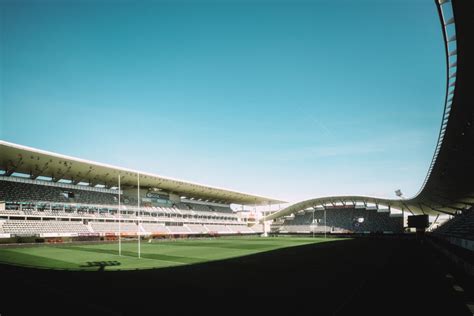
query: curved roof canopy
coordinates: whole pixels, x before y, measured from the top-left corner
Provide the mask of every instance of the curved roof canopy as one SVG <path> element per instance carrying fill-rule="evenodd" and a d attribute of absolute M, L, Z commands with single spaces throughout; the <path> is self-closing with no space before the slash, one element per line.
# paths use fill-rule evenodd
<path fill-rule="evenodd" d="M 74 185 L 80 182 L 86 182 L 92 185 L 102 184 L 108 187 L 113 187 L 117 185 L 119 175 L 121 175 L 121 186 L 126 187 L 137 187 L 137 174 L 140 174 L 140 186 L 159 189 L 191 199 L 227 204 L 264 205 L 282 203 L 286 202 L 270 198 L 238 192 L 216 187 L 212 187 L 144 172 L 128 169 L 44 151 L 3 141 L 0 141 L 0 169 L 6 170 L 4 175 L 9 176 L 16 172 L 30 175 L 30 178 L 35 179 L 40 176 L 51 177 L 54 182 L 62 179 L 71 180 Z"/>
<path fill-rule="evenodd" d="M 457 211 L 472 207 L 474 203 L 474 92 L 472 91 L 474 80 L 474 20 L 471 15 L 474 10 L 474 1 L 452 0 L 440 0 L 436 2 L 440 19 L 445 46 L 447 72 L 445 106 L 438 141 L 429 170 L 423 185 L 417 195 L 409 199 L 399 200 L 359 196 L 321 197 L 297 203 L 269 216 L 263 220 L 269 220 L 313 207 L 319 206 L 361 202 L 378 204 L 406 210 L 416 214 L 453 214 Z"/>

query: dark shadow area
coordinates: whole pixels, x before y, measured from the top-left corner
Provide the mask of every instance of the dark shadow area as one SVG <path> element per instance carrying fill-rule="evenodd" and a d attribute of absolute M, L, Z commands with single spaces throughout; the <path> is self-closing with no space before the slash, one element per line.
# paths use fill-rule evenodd
<path fill-rule="evenodd" d="M 28 306 L 22 304 L 25 300 L 34 305 L 39 313 L 60 314 L 66 311 L 81 314 L 122 314 L 133 315 L 139 312 L 173 309 L 177 312 L 195 312 L 204 308 L 207 314 L 218 313 L 218 305 L 229 303 L 233 311 L 257 310 L 264 309 L 268 312 L 279 313 L 283 307 L 293 306 L 294 311 L 321 315 L 370 314 L 384 315 L 397 314 L 470 315 L 462 299 L 453 289 L 446 275 L 453 268 L 439 254 L 426 243 L 422 243 L 414 238 L 393 238 L 373 237 L 299 246 L 214 262 L 151 270 L 94 272 L 41 270 L 0 265 L 3 289 L 1 310 L 5 315 L 26 314 Z"/>
<path fill-rule="evenodd" d="M 79 267 L 84 268 L 98 267 L 98 271 L 104 271 L 106 266 L 119 266 L 121 263 L 117 261 L 96 261 L 92 262 L 87 262 L 86 265 L 82 265 Z"/>

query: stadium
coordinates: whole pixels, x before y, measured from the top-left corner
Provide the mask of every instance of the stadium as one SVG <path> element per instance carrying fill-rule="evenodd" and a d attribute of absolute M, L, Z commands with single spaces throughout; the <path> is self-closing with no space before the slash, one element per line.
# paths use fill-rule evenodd
<path fill-rule="evenodd" d="M 164 312 L 225 313 L 245 311 L 282 312 L 285 308 L 292 312 L 328 315 L 363 314 L 393 314 L 474 315 L 474 126 L 474 101 L 470 90 L 474 80 L 474 0 L 435 0 L 445 52 L 446 78 L 444 109 L 436 147 L 423 184 L 414 198 L 404 198 L 398 189 L 399 199 L 352 195 L 319 197 L 290 204 L 285 200 L 162 176 L 140 170 L 140 165 L 133 169 L 61 154 L 0 139 L 0 264 L 2 291 L 0 302 L 0 315 L 29 314 L 32 308 L 42 314 L 88 314 L 115 315 Z M 272 297 L 282 297 L 283 301 L 274 301 Z M 260 297 L 251 302 L 248 297 Z"/>

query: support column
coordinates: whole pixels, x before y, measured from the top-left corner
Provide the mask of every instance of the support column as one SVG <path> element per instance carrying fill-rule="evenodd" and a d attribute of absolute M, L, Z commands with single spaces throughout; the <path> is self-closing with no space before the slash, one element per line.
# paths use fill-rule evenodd
<path fill-rule="evenodd" d="M 118 208 L 119 226 L 119 255 L 120 257 L 122 253 L 121 242 L 121 178 L 119 174 L 118 177 Z"/>
<path fill-rule="evenodd" d="M 403 206 L 402 208 L 402 227 L 404 233 L 405 231 L 405 214 Z"/>
<path fill-rule="evenodd" d="M 266 222 L 263 220 L 262 222 L 263 228 L 263 232 L 262 237 L 267 237 L 268 235 Z"/>
<path fill-rule="evenodd" d="M 141 258 L 141 246 L 140 225 L 140 201 L 140 176 L 138 172 L 137 175 L 137 202 L 138 208 L 137 215 L 137 227 L 138 245 L 138 258 Z"/>
<path fill-rule="evenodd" d="M 326 209 L 324 209 L 324 215 L 325 229 L 325 239 L 327 236 L 326 237 L 327 232 L 327 228 L 326 213 Z"/>

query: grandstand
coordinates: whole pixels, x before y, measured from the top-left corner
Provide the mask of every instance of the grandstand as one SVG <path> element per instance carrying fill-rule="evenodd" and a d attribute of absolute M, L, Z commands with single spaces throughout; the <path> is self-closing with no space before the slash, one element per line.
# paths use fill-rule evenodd
<path fill-rule="evenodd" d="M 4 173 L 0 177 L 0 200 L 4 202 L 0 208 L 0 228 L 2 232 L 0 240 L 14 242 L 19 241 L 18 237 L 33 237 L 46 238 L 69 237 L 68 241 L 83 237 L 94 237 L 98 240 L 114 236 L 134 237 L 139 236 L 187 236 L 248 234 L 253 235 L 263 233 L 263 226 L 249 227 L 231 208 L 232 203 L 246 205 L 268 205 L 284 202 L 278 200 L 217 188 L 210 187 L 97 163 L 47 152 L 2 141 L 0 143 L 1 157 L 0 166 Z M 140 195 L 140 204 L 137 197 L 138 191 Z M 120 189 L 118 182 L 120 176 Z M 139 187 L 138 176 L 141 183 Z"/>

